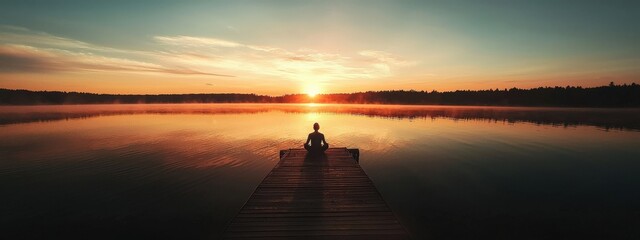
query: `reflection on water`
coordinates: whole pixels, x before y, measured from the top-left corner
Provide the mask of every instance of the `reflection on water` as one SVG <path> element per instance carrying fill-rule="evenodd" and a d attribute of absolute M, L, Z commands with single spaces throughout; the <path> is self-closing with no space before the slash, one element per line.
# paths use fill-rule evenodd
<path fill-rule="evenodd" d="M 527 122 L 539 124 L 572 126 L 579 125 L 588 125 L 608 129 L 612 128 L 617 129 L 640 130 L 640 109 L 604 109 L 582 108 L 545 108 L 523 107 L 489 107 L 467 106 L 424 106 L 390 105 L 327 104 L 147 104 L 127 104 L 115 105 L 70 105 L 48 106 L 0 106 L 0 124 L 6 124 L 26 122 L 43 121 L 111 115 L 138 114 L 238 114 L 242 113 L 251 114 L 274 111 L 289 113 L 310 113 L 314 114 L 325 113 L 360 115 L 375 117 L 408 119 L 423 118 L 484 119 L 482 120 L 513 122 Z"/>
<path fill-rule="evenodd" d="M 200 105 L 111 105 L 77 106 L 0 107 L 0 193 L 2 197 L 0 227 L 5 236 L 87 238 L 143 238 L 154 237 L 196 239 L 215 238 L 243 204 L 256 186 L 277 161 L 278 150 L 300 146 L 314 122 L 319 122 L 331 146 L 361 148 L 361 163 L 391 207 L 416 238 L 431 237 L 441 239 L 480 238 L 561 238 L 576 237 L 634 239 L 639 236 L 640 182 L 638 110 L 624 110 L 387 106 L 204 104 Z"/>

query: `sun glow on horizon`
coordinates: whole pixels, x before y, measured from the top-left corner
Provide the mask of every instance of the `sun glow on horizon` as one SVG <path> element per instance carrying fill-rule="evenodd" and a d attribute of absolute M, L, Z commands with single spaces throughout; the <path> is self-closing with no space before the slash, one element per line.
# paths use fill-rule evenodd
<path fill-rule="evenodd" d="M 308 95 L 308 96 L 312 98 L 316 96 L 321 92 L 320 88 L 316 85 L 307 85 L 305 88 L 304 93 Z"/>

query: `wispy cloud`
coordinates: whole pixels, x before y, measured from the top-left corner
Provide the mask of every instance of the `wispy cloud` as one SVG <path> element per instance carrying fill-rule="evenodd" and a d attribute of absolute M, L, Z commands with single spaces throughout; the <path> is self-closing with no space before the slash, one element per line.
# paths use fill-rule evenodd
<path fill-rule="evenodd" d="M 206 46 L 232 47 L 237 47 L 242 46 L 241 44 L 234 42 L 220 39 L 212 38 L 195 37 L 187 36 L 176 36 L 172 37 L 164 36 L 155 36 L 154 39 L 159 42 L 163 43 L 168 44 L 183 46 L 191 46 L 195 47 Z"/>
<path fill-rule="evenodd" d="M 151 43 L 157 46 L 151 51 L 120 49 L 102 46 L 18 27 L 0 26 L 0 60 L 7 64 L 0 65 L 0 71 L 5 72 L 79 71 L 112 71 L 150 73 L 163 73 L 183 75 L 234 76 L 256 79 L 267 77 L 275 79 L 283 79 L 304 81 L 308 80 L 321 82 L 344 79 L 365 79 L 385 77 L 392 75 L 394 69 L 412 64 L 412 62 L 379 50 L 364 50 L 352 53 L 337 53 L 325 52 L 312 49 L 301 49 L 291 50 L 275 46 L 268 46 L 256 44 L 247 44 L 226 39 L 180 35 L 174 36 L 154 36 Z"/>
<path fill-rule="evenodd" d="M 81 53 L 55 49 L 44 49 L 23 45 L 0 45 L 0 59 L 3 63 L 0 67 L 0 72 L 39 72 L 62 71 L 115 71 L 138 72 L 166 73 L 175 74 L 184 74 L 189 75 L 193 74 L 222 76 L 220 75 L 186 69 L 169 68 L 156 64 L 125 59 L 107 57 L 85 53 Z"/>
<path fill-rule="evenodd" d="M 374 78 L 389 76 L 392 68 L 404 66 L 412 63 L 403 60 L 383 51 L 366 50 L 354 55 L 330 53 L 309 49 L 289 50 L 273 46 L 254 45 L 214 38 L 210 38 L 186 36 L 157 36 L 153 38 L 159 43 L 164 45 L 166 52 L 170 53 L 164 59 L 191 66 L 197 69 L 225 69 L 245 75 L 264 75 L 296 80 L 324 80 Z"/>
<path fill-rule="evenodd" d="M 372 59 L 377 62 L 390 64 L 391 65 L 410 65 L 415 63 L 413 62 L 401 59 L 388 52 L 373 50 L 364 50 L 357 53 L 359 54 L 359 55 L 371 58 Z"/>
<path fill-rule="evenodd" d="M 145 61 L 127 58 L 110 57 L 106 55 L 112 54 L 144 56 L 153 60 L 159 55 L 153 52 L 123 50 L 95 45 L 81 41 L 57 36 L 24 28 L 9 26 L 0 26 L 0 59 L 3 63 L 0 67 L 0 72 L 43 72 L 66 71 L 115 71 L 149 73 L 163 73 L 183 75 L 201 75 L 230 77 L 231 75 L 213 73 L 194 70 L 187 67 L 170 66 L 161 64 L 156 61 Z"/>
<path fill-rule="evenodd" d="M 42 48 L 52 48 L 69 50 L 80 51 L 102 52 L 123 53 L 136 53 L 136 51 L 124 50 L 96 45 L 81 41 L 63 37 L 57 36 L 44 32 L 36 31 L 25 28 L 13 26 L 0 25 L 0 43 L 16 44 L 32 46 Z"/>

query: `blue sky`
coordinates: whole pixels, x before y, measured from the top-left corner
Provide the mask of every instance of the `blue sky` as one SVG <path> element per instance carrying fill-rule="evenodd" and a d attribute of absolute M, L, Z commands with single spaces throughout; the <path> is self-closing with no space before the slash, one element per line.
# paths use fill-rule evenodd
<path fill-rule="evenodd" d="M 0 69 L 0 87 L 29 89 L 127 93 L 250 92 L 273 95 L 297 92 L 346 92 L 391 89 L 445 90 L 568 85 L 595 86 L 613 81 L 619 83 L 638 82 L 640 57 L 640 4 L 633 1 L 182 1 L 24 1 L 2 1 L 0 12 L 0 58 L 5 64 Z"/>

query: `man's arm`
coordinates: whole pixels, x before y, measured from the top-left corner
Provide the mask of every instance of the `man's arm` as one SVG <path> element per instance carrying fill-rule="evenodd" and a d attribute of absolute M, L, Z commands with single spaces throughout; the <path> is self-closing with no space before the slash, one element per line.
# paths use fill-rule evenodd
<path fill-rule="evenodd" d="M 303 145 L 308 145 L 308 144 L 310 140 L 311 135 L 309 134 L 306 140 Z"/>
<path fill-rule="evenodd" d="M 321 137 L 322 142 L 325 144 L 327 144 L 326 140 L 325 139 L 324 134 L 322 134 Z"/>

